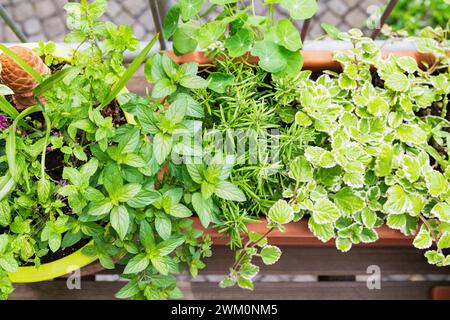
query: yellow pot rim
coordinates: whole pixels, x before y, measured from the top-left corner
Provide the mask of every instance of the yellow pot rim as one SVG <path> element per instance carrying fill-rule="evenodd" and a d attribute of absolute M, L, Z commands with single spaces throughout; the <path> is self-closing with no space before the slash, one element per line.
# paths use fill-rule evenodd
<path fill-rule="evenodd" d="M 19 267 L 17 272 L 8 273 L 8 276 L 11 282 L 16 283 L 30 283 L 50 280 L 70 273 L 92 263 L 99 258 L 96 256 L 88 256 L 82 253 L 84 247 L 94 244 L 91 240 L 87 245 L 71 254 L 54 261 L 40 265 L 39 268 L 32 266 Z M 59 45 L 57 44 L 54 55 L 67 61 L 71 61 L 73 57 L 73 49 Z M 38 43 L 26 43 L 24 44 L 17 44 L 17 45 L 33 49 L 34 48 L 38 47 Z M 124 112 L 125 117 L 128 123 L 135 124 L 134 117 L 130 114 Z M 130 92 L 125 87 L 120 94 L 126 93 Z M 122 102 L 118 97 L 117 101 L 121 106 Z"/>
<path fill-rule="evenodd" d="M 91 240 L 86 246 L 67 256 L 49 263 L 42 264 L 39 268 L 32 266 L 19 267 L 18 272 L 8 273 L 8 276 L 11 282 L 16 283 L 29 283 L 49 280 L 68 274 L 85 266 L 97 260 L 98 256 L 88 256 L 82 253 L 83 248 L 93 244 Z"/>

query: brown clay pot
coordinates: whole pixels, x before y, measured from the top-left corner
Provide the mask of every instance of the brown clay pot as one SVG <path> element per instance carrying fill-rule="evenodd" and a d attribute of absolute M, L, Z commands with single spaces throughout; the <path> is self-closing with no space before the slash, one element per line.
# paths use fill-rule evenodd
<path fill-rule="evenodd" d="M 315 71 L 327 70 L 340 71 L 341 69 L 339 62 L 333 60 L 333 51 L 302 51 L 304 62 L 303 69 Z M 210 64 L 213 62 L 205 55 L 205 52 L 194 52 L 179 56 L 175 55 L 174 51 L 163 51 L 167 54 L 177 63 L 180 64 L 188 62 L 196 62 L 201 65 Z M 433 54 L 426 54 L 415 51 L 382 51 L 382 56 L 386 59 L 389 55 L 408 56 L 415 58 L 418 63 L 424 62 L 431 64 L 434 60 Z M 256 64 L 259 58 L 248 55 L 244 57 L 249 63 Z"/>

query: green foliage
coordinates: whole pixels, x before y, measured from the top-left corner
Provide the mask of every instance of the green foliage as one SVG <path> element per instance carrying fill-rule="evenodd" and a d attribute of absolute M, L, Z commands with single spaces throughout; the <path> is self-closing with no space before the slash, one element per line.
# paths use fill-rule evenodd
<path fill-rule="evenodd" d="M 194 51 L 198 48 L 211 51 L 212 55 L 221 54 L 225 51 L 230 57 L 240 57 L 249 52 L 259 58 L 259 66 L 266 71 L 286 76 L 298 73 L 302 66 L 302 59 L 299 51 L 303 45 L 298 31 L 289 18 L 275 21 L 274 17 L 260 16 L 255 13 L 254 1 L 247 5 L 244 1 L 209 1 L 213 7 L 218 5 L 221 13 L 212 21 L 205 21 L 202 10 L 205 0 L 180 0 L 169 11 L 164 20 L 164 35 L 167 39 L 172 38 L 175 52 L 180 55 Z M 273 12 L 275 6 L 279 6 L 288 11 L 290 18 L 297 20 L 305 20 L 310 18 L 318 11 L 317 0 L 275 0 L 263 2 L 269 12 Z"/>
<path fill-rule="evenodd" d="M 428 26 L 434 27 L 439 26 L 445 26 L 450 19 L 450 14 L 448 1 L 444 0 L 431 0 L 427 1 L 417 0 L 400 0 L 396 5 L 393 11 L 387 20 L 387 24 L 392 27 L 395 31 L 400 30 L 406 30 L 411 35 L 417 35 L 424 28 Z"/>

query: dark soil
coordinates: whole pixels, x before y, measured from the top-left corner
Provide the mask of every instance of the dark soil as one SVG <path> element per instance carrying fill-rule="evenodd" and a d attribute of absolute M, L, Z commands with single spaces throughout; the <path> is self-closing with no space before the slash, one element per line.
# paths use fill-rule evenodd
<path fill-rule="evenodd" d="M 117 100 L 113 100 L 111 103 L 102 110 L 102 114 L 104 117 L 108 117 L 108 116 L 112 117 L 113 124 L 117 127 L 123 125 L 127 123 L 124 113 L 120 107 L 119 102 L 118 104 Z"/>
<path fill-rule="evenodd" d="M 65 257 L 77 251 L 85 246 L 89 241 L 89 239 L 81 239 L 79 242 L 72 246 L 68 248 L 62 248 L 56 252 L 54 253 L 51 252 L 45 256 L 41 258 L 41 264 L 49 263 Z M 28 263 L 24 264 L 24 266 L 32 266 L 34 265 L 33 261 Z"/>
<path fill-rule="evenodd" d="M 371 75 L 372 77 L 372 83 L 374 87 L 384 88 L 384 79 L 383 81 L 375 70 Z"/>
<path fill-rule="evenodd" d="M 45 162 L 46 172 L 53 180 L 58 181 L 62 181 L 62 174 L 64 166 L 64 154 L 58 149 L 54 150 L 47 153 L 46 156 Z"/>

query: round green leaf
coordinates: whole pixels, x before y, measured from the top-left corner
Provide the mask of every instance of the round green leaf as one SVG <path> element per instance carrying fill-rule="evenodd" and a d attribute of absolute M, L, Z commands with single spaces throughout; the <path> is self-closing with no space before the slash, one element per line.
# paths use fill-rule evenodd
<path fill-rule="evenodd" d="M 276 73 L 283 70 L 287 63 L 286 59 L 284 55 L 280 46 L 275 43 L 271 41 L 258 41 L 255 45 L 251 52 L 253 56 L 257 56 L 259 59 L 259 63 L 260 67 L 266 71 L 273 73 Z"/>

